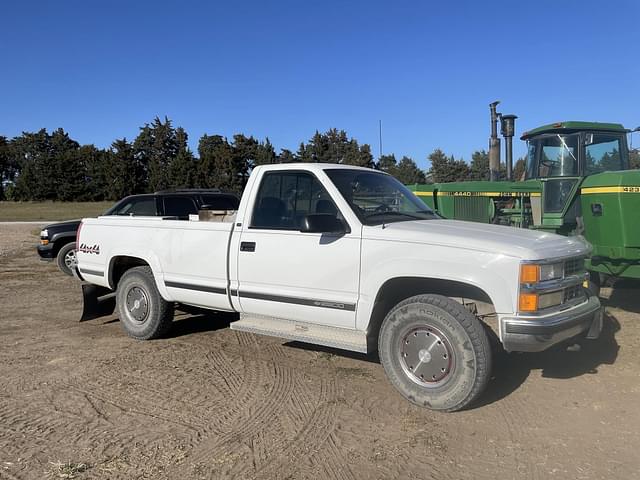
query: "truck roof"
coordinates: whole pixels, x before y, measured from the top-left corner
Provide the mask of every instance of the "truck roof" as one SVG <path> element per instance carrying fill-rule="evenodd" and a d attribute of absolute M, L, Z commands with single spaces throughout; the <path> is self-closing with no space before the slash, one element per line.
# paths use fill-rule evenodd
<path fill-rule="evenodd" d="M 580 121 L 567 121 L 563 122 L 558 122 L 551 124 L 544 125 L 523 133 L 520 140 L 527 140 L 533 136 L 545 133 L 571 133 L 575 131 L 593 130 L 594 131 L 612 131 L 624 133 L 629 131 L 621 124 L 617 123 L 587 122 Z"/>
<path fill-rule="evenodd" d="M 256 169 L 273 170 L 301 170 L 317 171 L 329 169 L 354 169 L 366 171 L 374 171 L 379 172 L 379 171 L 369 168 L 350 165 L 330 163 L 317 163 L 296 162 L 292 163 L 287 163 L 263 165 L 256 167 Z"/>

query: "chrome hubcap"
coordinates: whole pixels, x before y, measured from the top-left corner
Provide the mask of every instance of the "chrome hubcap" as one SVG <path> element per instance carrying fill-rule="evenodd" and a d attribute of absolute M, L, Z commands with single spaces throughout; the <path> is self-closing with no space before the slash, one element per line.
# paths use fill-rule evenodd
<path fill-rule="evenodd" d="M 147 295 L 145 291 L 138 287 L 133 287 L 127 292 L 126 301 L 126 307 L 129 314 L 132 319 L 138 322 L 143 323 L 147 318 L 149 310 L 149 303 Z"/>
<path fill-rule="evenodd" d="M 434 327 L 428 326 L 413 327 L 401 336 L 399 350 L 400 362 L 405 374 L 415 382 L 424 387 L 433 387 L 438 386 L 446 381 L 454 366 L 454 360 L 453 350 L 449 341 L 443 333 Z"/>

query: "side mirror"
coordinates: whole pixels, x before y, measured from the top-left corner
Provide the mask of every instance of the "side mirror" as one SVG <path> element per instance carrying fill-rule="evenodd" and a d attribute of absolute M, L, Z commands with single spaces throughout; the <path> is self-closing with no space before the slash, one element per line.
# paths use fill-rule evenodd
<path fill-rule="evenodd" d="M 304 217 L 300 229 L 301 232 L 310 233 L 320 233 L 343 234 L 348 233 L 345 224 L 334 215 L 330 214 L 309 214 Z"/>

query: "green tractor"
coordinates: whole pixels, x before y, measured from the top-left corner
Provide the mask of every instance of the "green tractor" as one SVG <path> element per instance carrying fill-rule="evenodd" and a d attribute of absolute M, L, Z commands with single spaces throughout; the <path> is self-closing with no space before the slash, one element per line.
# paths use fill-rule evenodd
<path fill-rule="evenodd" d="M 629 170 L 628 130 L 620 124 L 570 121 L 545 125 L 524 133 L 520 139 L 527 141 L 528 149 L 526 171 L 519 181 L 497 181 L 500 163 L 500 140 L 497 135 L 497 119 L 501 120 L 501 131 L 505 138 L 507 180 L 511 177 L 512 153 L 511 139 L 515 130 L 515 116 L 496 113 L 496 102 L 491 104 L 492 130 L 490 140 L 490 170 L 492 181 L 476 181 L 408 186 L 423 201 L 445 218 L 488 223 L 541 230 L 569 236 L 581 235 L 593 246 L 592 255 L 586 262 L 590 275 L 590 287 L 597 293 L 604 277 L 640 278 L 640 170 Z"/>

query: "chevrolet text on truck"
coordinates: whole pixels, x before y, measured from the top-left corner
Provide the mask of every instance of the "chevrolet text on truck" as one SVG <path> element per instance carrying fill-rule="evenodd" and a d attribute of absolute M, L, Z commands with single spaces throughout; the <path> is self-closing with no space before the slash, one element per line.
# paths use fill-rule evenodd
<path fill-rule="evenodd" d="M 396 389 L 410 402 L 436 410 L 455 411 L 465 407 L 481 393 L 490 379 L 492 358 L 489 337 L 492 330 L 507 351 L 540 351 L 573 337 L 598 338 L 603 324 L 600 301 L 585 288 L 584 260 L 590 248 L 580 240 L 537 231 L 441 219 L 391 175 L 368 169 L 328 164 L 288 164 L 256 167 L 251 174 L 237 212 L 212 212 L 186 221 L 148 217 L 106 217 L 84 220 L 78 235 L 78 244 L 94 248 L 78 250 L 77 274 L 86 282 L 115 292 L 117 309 L 124 330 L 134 338 L 144 340 L 161 336 L 170 328 L 175 303 L 240 313 L 240 319 L 230 325 L 234 329 L 366 353 L 377 351 L 387 376 Z"/>

